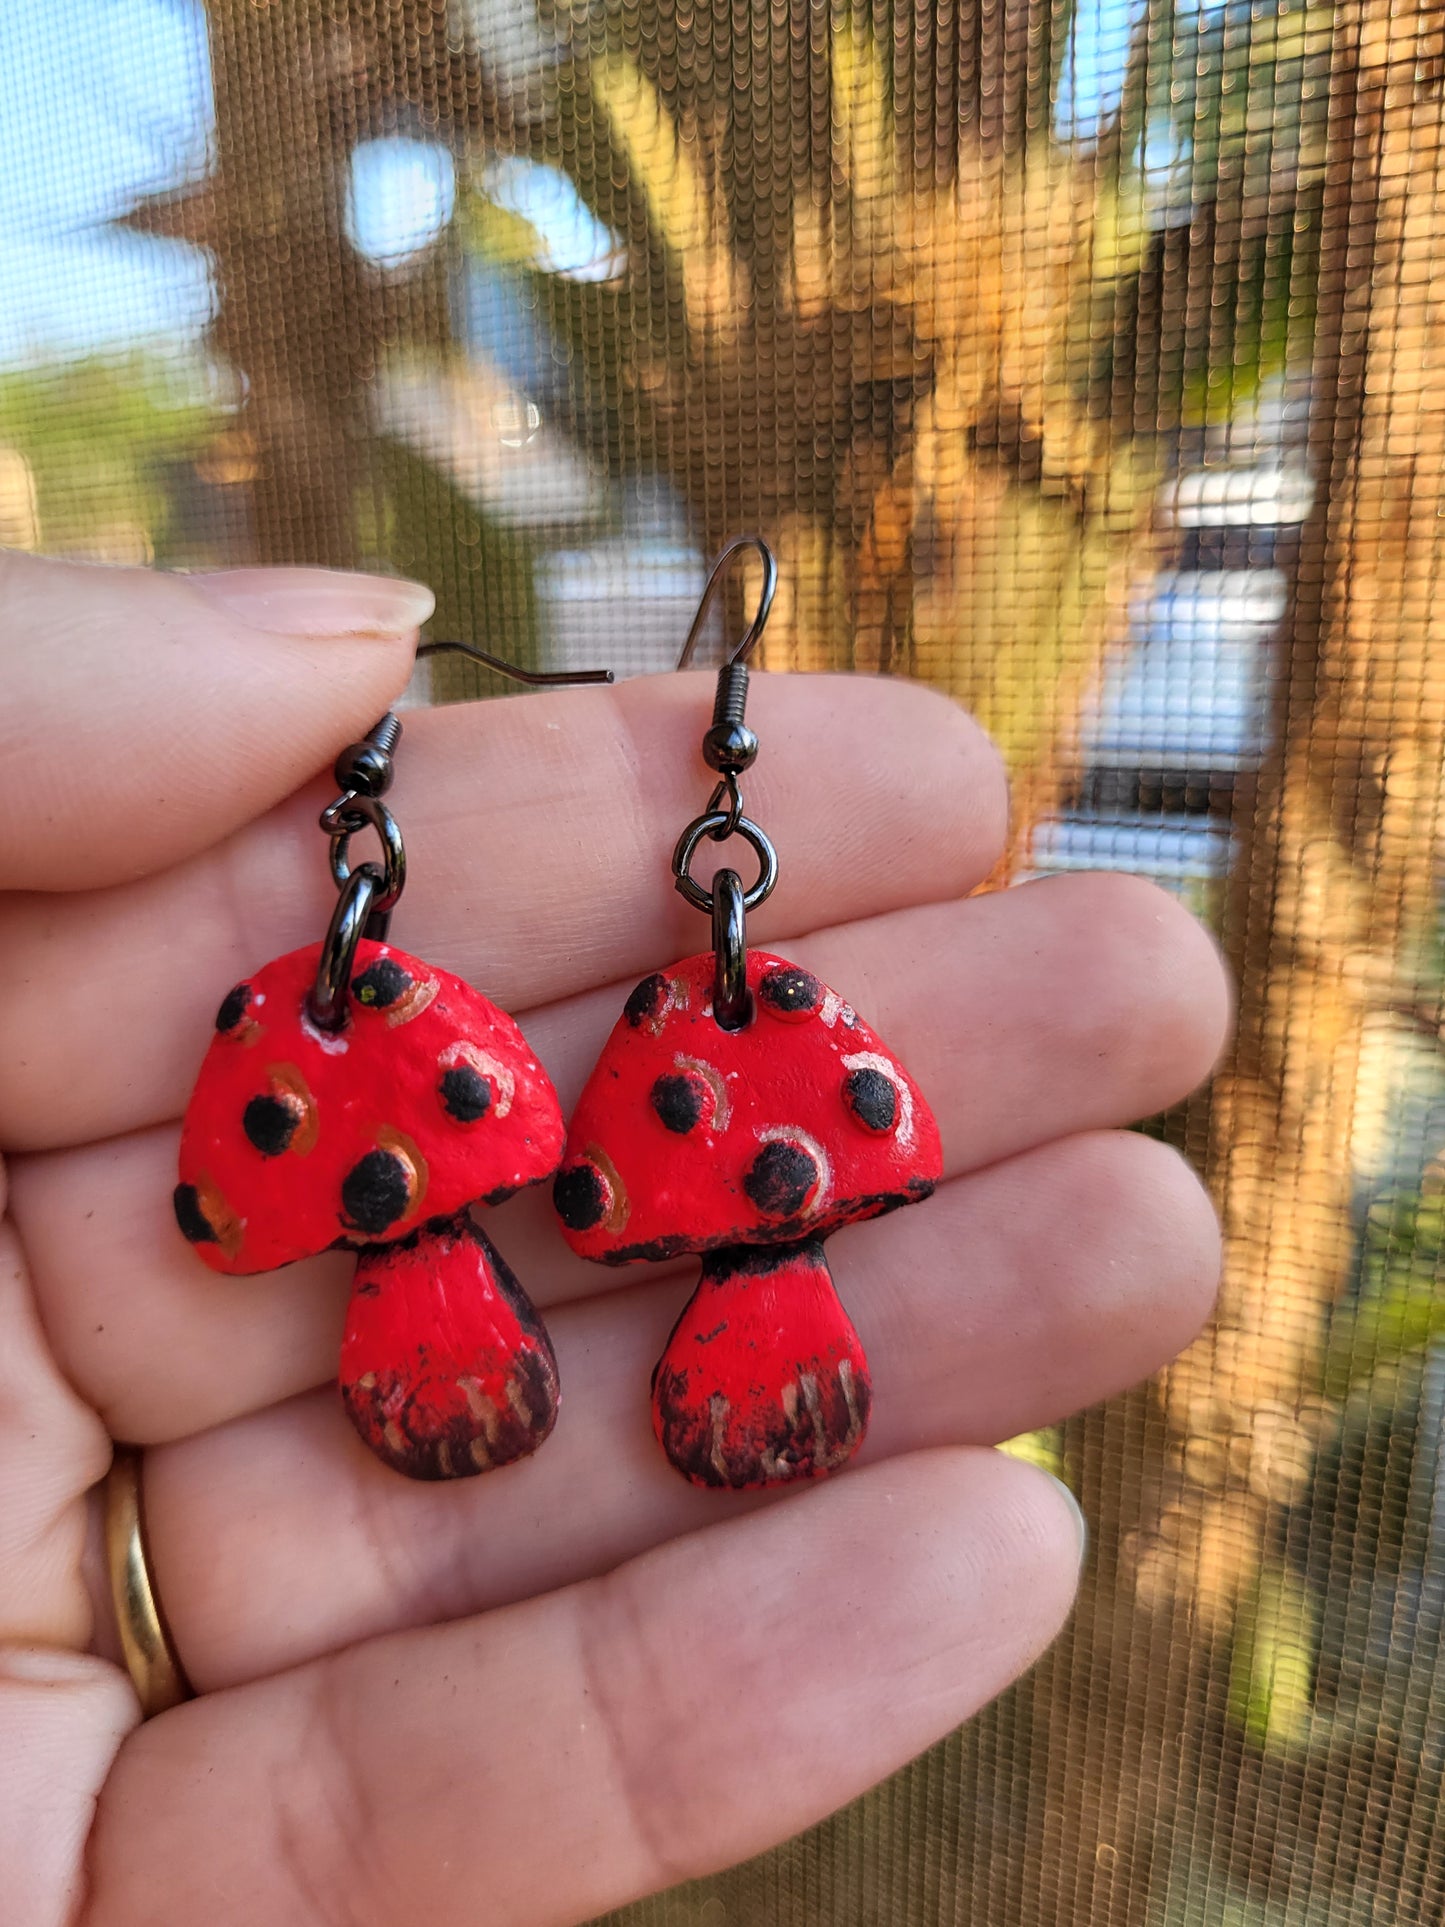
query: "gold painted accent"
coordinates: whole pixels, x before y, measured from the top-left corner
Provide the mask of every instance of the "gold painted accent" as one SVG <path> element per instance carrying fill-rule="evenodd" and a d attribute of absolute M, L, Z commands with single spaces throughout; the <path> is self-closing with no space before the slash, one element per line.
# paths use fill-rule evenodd
<path fill-rule="evenodd" d="M 833 1179 L 831 1160 L 820 1141 L 812 1134 L 795 1125 L 782 1124 L 759 1129 L 756 1134 L 758 1143 L 764 1145 L 774 1142 L 797 1144 L 812 1158 L 819 1175 L 796 1216 L 803 1220 L 817 1216 L 830 1196 Z"/>
<path fill-rule="evenodd" d="M 827 1469 L 833 1462 L 826 1449 L 825 1431 L 817 1377 L 811 1373 L 802 1373 L 799 1382 L 803 1401 L 811 1423 L 813 1443 L 813 1459 L 816 1469 Z"/>
<path fill-rule="evenodd" d="M 124 1663 L 140 1701 L 143 1717 L 148 1719 L 195 1696 L 166 1626 L 151 1570 L 145 1541 L 141 1478 L 141 1454 L 133 1448 L 117 1444 L 104 1487 L 104 1512 L 106 1563 L 114 1612 Z"/>
<path fill-rule="evenodd" d="M 466 1397 L 469 1414 L 474 1423 L 481 1425 L 489 1445 L 495 1445 L 500 1435 L 501 1417 L 495 1402 L 482 1388 L 479 1380 L 474 1375 L 459 1375 L 455 1381 Z"/>
<path fill-rule="evenodd" d="M 424 1012 L 436 998 L 439 990 L 439 981 L 432 978 L 414 981 L 412 988 L 385 1011 L 385 1022 L 390 1027 L 397 1027 L 412 1020 Z"/>
<path fill-rule="evenodd" d="M 583 1156 L 601 1171 L 611 1191 L 612 1203 L 605 1223 L 608 1231 L 619 1232 L 624 1229 L 630 1217 L 630 1198 L 613 1161 L 600 1145 L 592 1143 L 585 1147 Z"/>
<path fill-rule="evenodd" d="M 905 1151 L 912 1149 L 916 1139 L 914 1097 L 908 1081 L 884 1055 L 876 1052 L 859 1052 L 842 1056 L 842 1068 L 848 1072 L 860 1069 L 874 1070 L 885 1076 L 894 1090 L 897 1102 L 897 1111 L 894 1122 L 889 1131 L 880 1135 L 893 1137 Z"/>
<path fill-rule="evenodd" d="M 724 1076 L 715 1066 L 700 1058 L 679 1053 L 674 1056 L 674 1064 L 679 1071 L 696 1073 L 707 1084 L 713 1096 L 714 1115 L 706 1128 L 720 1134 L 727 1130 L 731 1115 L 731 1106 Z"/>
<path fill-rule="evenodd" d="M 710 1399 L 711 1437 L 710 1461 L 718 1474 L 725 1482 L 729 1481 L 729 1470 L 723 1448 L 723 1439 L 730 1403 L 722 1393 L 714 1393 Z"/>
<path fill-rule="evenodd" d="M 287 1062 L 268 1065 L 267 1072 L 272 1095 L 287 1105 L 294 1115 L 300 1115 L 297 1127 L 286 1149 L 288 1155 L 304 1156 L 315 1147 L 319 1134 L 318 1108 L 301 1071 L 295 1064 Z"/>
<path fill-rule="evenodd" d="M 448 1046 L 438 1060 L 443 1073 L 465 1063 L 487 1079 L 492 1091 L 492 1100 L 484 1116 L 477 1120 L 478 1124 L 507 1117 L 514 1101 L 516 1081 L 514 1074 L 494 1055 L 469 1042 L 461 1041 Z"/>
<path fill-rule="evenodd" d="M 848 1412 L 848 1424 L 846 1432 L 832 1451 L 815 1451 L 815 1462 L 822 1470 L 833 1470 L 845 1463 L 855 1450 L 863 1432 L 863 1421 L 859 1410 L 851 1360 L 839 1360 L 836 1377 Z M 804 1382 L 812 1388 L 809 1408 L 811 1413 L 818 1398 L 817 1379 L 807 1374 Z M 822 1440 L 820 1401 L 815 1416 L 815 1440 Z"/>
<path fill-rule="evenodd" d="M 484 1471 L 492 1468 L 493 1461 L 486 1442 L 480 1438 L 473 1438 L 469 1447 L 470 1456 L 478 1469 Z"/>
<path fill-rule="evenodd" d="M 647 1034 L 655 1038 L 662 1032 L 672 1011 L 687 1011 L 690 1000 L 690 988 L 685 982 L 664 977 L 665 992 L 659 1008 L 641 1021 L 640 1028 Z"/>
<path fill-rule="evenodd" d="M 376 1134 L 378 1147 L 389 1152 L 400 1160 L 407 1174 L 408 1209 L 398 1224 L 418 1214 L 427 1191 L 429 1180 L 428 1163 L 413 1139 L 391 1126 L 382 1126 Z M 392 1236 L 397 1234 L 394 1226 L 388 1228 Z"/>
<path fill-rule="evenodd" d="M 849 1414 L 848 1442 L 850 1451 L 860 1435 L 862 1424 L 858 1406 L 851 1361 L 845 1357 L 838 1364 L 838 1378 Z"/>
<path fill-rule="evenodd" d="M 474 1375 L 464 1374 L 458 1376 L 456 1382 L 466 1399 L 470 1417 L 475 1421 L 480 1420 L 484 1408 L 489 1402 L 481 1387 L 480 1382 Z"/>
<path fill-rule="evenodd" d="M 531 1429 L 534 1423 L 534 1417 L 526 1401 L 521 1387 L 515 1378 L 509 1378 L 506 1387 L 507 1400 L 513 1411 L 524 1427 Z"/>
<path fill-rule="evenodd" d="M 217 1246 L 227 1258 L 234 1258 L 240 1251 L 244 1238 L 244 1222 L 228 1203 L 216 1181 L 203 1171 L 197 1174 L 194 1185 L 201 1214 L 213 1232 Z"/>

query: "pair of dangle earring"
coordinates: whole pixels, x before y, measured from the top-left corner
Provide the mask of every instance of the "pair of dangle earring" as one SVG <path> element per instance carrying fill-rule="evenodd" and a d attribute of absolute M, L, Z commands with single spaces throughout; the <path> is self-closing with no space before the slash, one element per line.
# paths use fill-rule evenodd
<path fill-rule="evenodd" d="M 942 1171 L 937 1125 L 916 1083 L 844 1000 L 799 965 L 746 947 L 746 916 L 774 891 L 779 862 L 768 836 L 744 813 L 740 782 L 759 750 L 745 717 L 749 653 L 765 626 L 777 582 L 774 556 L 757 537 L 740 537 L 717 557 L 678 666 L 686 667 L 732 558 L 751 547 L 764 565 L 759 610 L 721 670 L 703 756 L 719 779 L 705 810 L 682 832 L 672 859 L 676 888 L 712 921 L 712 949 L 645 978 L 630 995 L 566 1129 L 552 1085 L 511 1019 L 463 981 L 387 945 L 387 922 L 406 878 L 401 837 L 383 801 L 401 725 L 391 715 L 336 762 L 342 794 L 322 815 L 340 895 L 326 940 L 270 963 L 227 995 L 183 1127 L 176 1210 L 181 1229 L 212 1269 L 235 1274 L 265 1271 L 340 1245 L 359 1252 L 339 1371 L 343 1402 L 362 1439 L 394 1469 L 418 1479 L 466 1477 L 533 1452 L 554 1426 L 560 1394 L 551 1342 L 528 1297 L 470 1213 L 555 1174 L 554 1201 L 565 1238 L 578 1254 L 613 1265 L 699 1253 L 703 1274 L 652 1375 L 653 1427 L 671 1463 L 695 1484 L 743 1490 L 822 1476 L 843 1465 L 863 1439 L 872 1397 L 867 1357 L 833 1287 L 822 1244 L 831 1231 L 929 1196 Z M 701 843 L 737 836 L 752 846 L 760 871 L 750 888 L 727 866 L 703 886 L 690 873 Z M 368 824 L 380 835 L 386 865 L 348 865 L 348 839 Z M 481 658 L 526 682 L 610 682 L 607 672 L 535 677 Z"/>
<path fill-rule="evenodd" d="M 342 793 L 321 815 L 339 898 L 324 940 L 277 958 L 234 987 L 223 1000 L 183 1125 L 175 1212 L 181 1231 L 212 1270 L 231 1275 L 262 1273 L 340 1246 L 358 1254 L 338 1368 L 343 1405 L 361 1437 L 386 1464 L 414 1479 L 452 1479 L 504 1465 L 537 1449 L 556 1423 L 560 1387 L 550 1338 L 531 1300 L 471 1214 L 554 1175 L 566 1130 L 554 1087 L 512 1019 L 465 981 L 388 944 L 388 926 L 407 879 L 404 840 L 383 798 L 391 784 L 402 723 L 390 712 L 361 740 L 341 752 L 334 773 Z M 548 675 L 520 670 L 468 645 L 431 642 L 419 654 L 457 649 L 522 682 L 544 684 L 611 682 L 610 671 Z M 350 839 L 369 826 L 381 842 L 383 864 L 349 862 Z"/>

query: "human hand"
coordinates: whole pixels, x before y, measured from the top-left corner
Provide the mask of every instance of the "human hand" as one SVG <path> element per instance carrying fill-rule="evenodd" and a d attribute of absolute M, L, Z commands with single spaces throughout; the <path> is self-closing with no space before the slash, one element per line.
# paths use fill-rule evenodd
<path fill-rule="evenodd" d="M 1178 1099 L 1206 1073 L 1222 1039 L 1228 998 L 1211 942 L 1168 897 L 1135 879 L 1075 876 L 962 902 L 1001 850 L 1006 798 L 998 757 L 962 713 L 920 687 L 843 678 L 758 678 L 750 713 L 765 741 L 748 800 L 781 852 L 782 884 L 749 931 L 835 984 L 910 1066 L 939 1115 L 948 1179 L 925 1207 L 839 1233 L 829 1255 L 874 1367 L 875 1417 L 855 1470 L 806 1492 L 740 1498 L 691 1488 L 668 1467 L 649 1430 L 647 1380 L 696 1262 L 614 1273 L 572 1258 L 534 1192 L 487 1219 L 553 1332 L 564 1390 L 558 1430 L 534 1459 L 456 1486 L 412 1486 L 370 1457 L 338 1408 L 333 1377 L 351 1262 L 339 1253 L 263 1278 L 216 1278 L 179 1237 L 170 1210 L 179 1117 L 223 992 L 264 960 L 321 936 L 334 899 L 316 821 L 328 781 L 288 793 L 376 719 L 406 682 L 425 591 L 299 570 L 184 579 L 11 558 L 0 561 L 0 957 L 0 1146 L 12 1154 L 0 1276 L 0 1914 L 24 1927 L 568 1922 L 754 1853 L 835 1809 L 962 1721 L 1035 1660 L 1070 1609 L 1080 1530 L 1059 1487 L 987 1447 L 1118 1391 L 1168 1359 L 1202 1323 L 1217 1279 L 1217 1233 L 1199 1184 L 1171 1150 L 1116 1127 Z M 396 940 L 518 1013 L 568 1108 L 634 980 L 708 943 L 705 924 L 669 888 L 669 848 L 706 793 L 697 751 L 711 686 L 698 675 L 408 715 L 394 803 L 412 870 Z M 200 1697 L 142 1725 L 116 1650 L 95 1543 L 96 1492 L 115 1437 L 143 1445 L 149 1551 L 173 1637 Z"/>

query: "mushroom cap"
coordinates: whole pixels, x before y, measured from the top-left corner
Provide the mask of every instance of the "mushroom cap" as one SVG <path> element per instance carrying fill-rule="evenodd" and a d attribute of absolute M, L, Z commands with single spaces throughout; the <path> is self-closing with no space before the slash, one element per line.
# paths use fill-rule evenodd
<path fill-rule="evenodd" d="M 914 1081 L 850 1007 L 812 974 L 778 957 L 753 950 L 746 961 L 755 1014 L 738 1032 L 724 1031 L 712 1017 L 713 954 L 697 955 L 647 979 L 634 990 L 574 1110 L 554 1198 L 568 1243 L 581 1255 L 614 1264 L 736 1245 L 770 1245 L 810 1238 L 928 1196 L 941 1175 L 941 1147 L 933 1114 Z"/>
<path fill-rule="evenodd" d="M 464 981 L 383 943 L 361 942 L 346 999 L 347 1023 L 338 1033 L 319 1031 L 306 1011 L 321 946 L 311 945 L 270 962 L 226 996 L 183 1123 L 176 1211 L 181 1229 L 211 1268 L 230 1275 L 263 1272 L 333 1247 L 392 1242 L 480 1200 L 492 1204 L 555 1171 L 565 1130 L 554 1089 L 513 1020 Z"/>

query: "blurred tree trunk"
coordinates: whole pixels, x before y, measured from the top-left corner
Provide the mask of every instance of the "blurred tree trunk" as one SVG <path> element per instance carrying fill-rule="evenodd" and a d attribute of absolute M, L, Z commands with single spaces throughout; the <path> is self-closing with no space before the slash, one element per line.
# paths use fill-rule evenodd
<path fill-rule="evenodd" d="M 1445 249 L 1445 15 L 1438 6 L 1370 0 L 1339 16 L 1315 370 L 1315 474 L 1320 496 L 1305 538 L 1279 689 L 1277 747 L 1262 776 L 1237 878 L 1230 932 L 1241 982 L 1238 1040 L 1214 1091 L 1211 1168 L 1226 1230 L 1226 1280 L 1213 1330 L 1168 1373 L 1165 1401 L 1180 1479 L 1157 1532 L 1138 1548 L 1138 1578 L 1145 1600 L 1187 1602 L 1202 1629 L 1224 1632 L 1250 1588 L 1279 1510 L 1304 1493 L 1325 1416 L 1319 1371 L 1326 1312 L 1349 1278 L 1356 1078 L 1369 1013 L 1401 998 L 1414 1004 L 1422 952 L 1433 926 L 1445 747 L 1445 605 L 1440 578 L 1445 507 L 1445 289 L 1438 276 Z"/>
<path fill-rule="evenodd" d="M 245 0 L 213 0 L 209 10 L 216 119 L 216 172 L 209 189 L 210 233 L 221 298 L 213 339 L 247 383 L 243 417 L 258 452 L 252 503 L 260 561 L 354 566 L 358 558 L 355 499 L 361 473 L 359 439 L 349 430 L 359 382 L 368 372 L 372 343 L 366 339 L 366 293 L 341 231 L 347 151 L 336 126 L 338 93 L 356 85 L 358 49 L 347 29 L 325 10 L 304 0 L 258 9 Z"/>
<path fill-rule="evenodd" d="M 259 466 L 252 500 L 260 561 L 355 566 L 362 558 L 361 492 L 372 485 L 363 406 L 366 386 L 388 348 L 399 342 L 447 338 L 446 289 L 438 274 L 386 275 L 369 266 L 348 244 L 344 231 L 348 163 L 355 143 L 369 136 L 396 132 L 443 139 L 478 111 L 482 92 L 461 48 L 448 33 L 446 11 L 306 0 L 210 0 L 208 10 L 216 117 L 216 171 L 203 189 L 182 202 L 181 231 L 211 247 L 221 298 L 212 337 L 247 383 L 243 420 L 253 436 Z"/>

